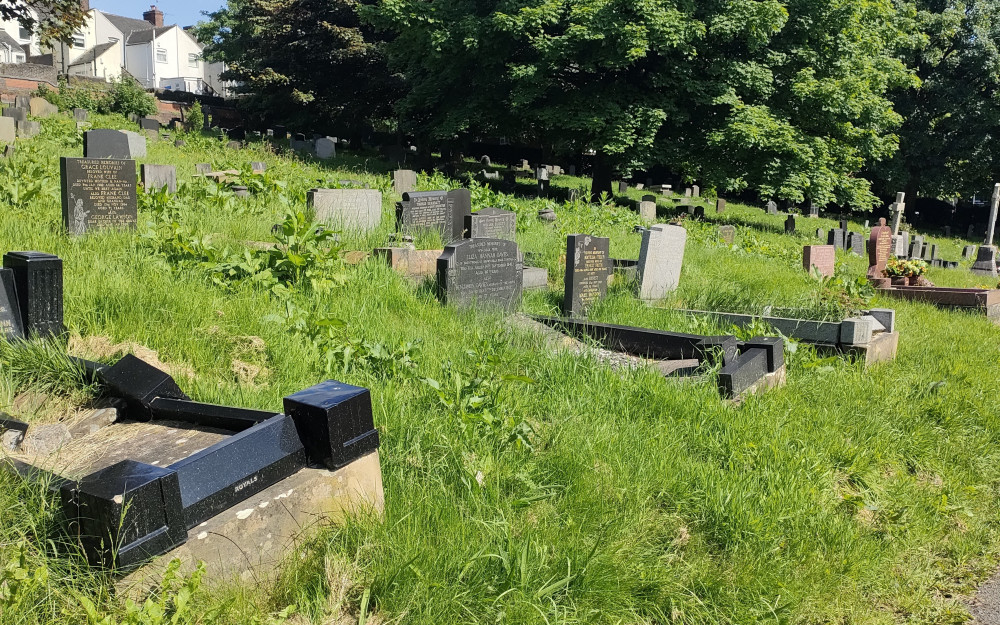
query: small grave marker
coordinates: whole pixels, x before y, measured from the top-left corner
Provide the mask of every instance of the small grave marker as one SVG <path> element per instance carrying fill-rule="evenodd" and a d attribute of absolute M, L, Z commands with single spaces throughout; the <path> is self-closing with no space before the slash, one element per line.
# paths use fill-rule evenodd
<path fill-rule="evenodd" d="M 405 193 L 411 193 L 416 191 L 417 179 L 416 171 L 400 169 L 394 171 L 393 178 L 394 192 L 401 196 Z"/>
<path fill-rule="evenodd" d="M 831 245 L 803 246 L 803 268 L 811 274 L 814 267 L 823 277 L 833 276 L 835 271 L 835 247 Z"/>
<path fill-rule="evenodd" d="M 143 164 L 140 167 L 141 180 L 144 190 L 148 192 L 153 191 L 157 191 L 165 187 L 171 193 L 176 193 L 177 188 L 176 181 L 176 170 L 175 166 L 169 165 Z"/>
<path fill-rule="evenodd" d="M 516 232 L 516 213 L 509 211 L 492 207 L 487 207 L 465 216 L 464 234 L 466 238 L 481 239 L 498 239 L 514 241 Z"/>
<path fill-rule="evenodd" d="M 719 227 L 719 236 L 728 246 L 732 246 L 735 241 L 736 230 L 735 226 L 729 225 L 724 225 Z"/>

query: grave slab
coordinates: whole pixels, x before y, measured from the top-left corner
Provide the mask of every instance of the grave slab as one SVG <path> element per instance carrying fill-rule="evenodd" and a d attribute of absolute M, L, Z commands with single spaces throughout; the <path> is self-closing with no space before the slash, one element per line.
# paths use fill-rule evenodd
<path fill-rule="evenodd" d="M 507 311 L 515 310 L 520 304 L 523 281 L 521 255 L 515 242 L 498 239 L 473 238 L 459 241 L 445 247 L 444 251 L 437 260 L 437 285 L 439 298 L 445 303 L 462 307 L 477 306 L 496 308 Z"/>
<path fill-rule="evenodd" d="M 606 294 L 609 281 L 612 275 L 612 266 L 609 252 L 610 239 L 583 234 L 568 235 L 567 246 L 564 301 L 563 306 L 564 314 L 569 317 L 581 315 L 585 315 L 588 309 Z"/>
<path fill-rule="evenodd" d="M 101 229 L 126 229 L 135 228 L 137 219 L 137 202 L 135 172 L 135 162 L 131 160 L 62 157 L 60 161 L 62 192 L 63 225 L 71 235 L 80 235 Z"/>
<path fill-rule="evenodd" d="M 661 224 L 653 226 L 643 234 L 638 265 L 638 297 L 647 302 L 659 301 L 676 289 L 679 283 L 687 234 L 682 226 Z"/>
<path fill-rule="evenodd" d="M 311 189 L 307 196 L 307 204 L 314 212 L 316 220 L 338 231 L 343 230 L 369 232 L 379 227 L 382 217 L 382 196 L 380 191 L 365 189 Z"/>

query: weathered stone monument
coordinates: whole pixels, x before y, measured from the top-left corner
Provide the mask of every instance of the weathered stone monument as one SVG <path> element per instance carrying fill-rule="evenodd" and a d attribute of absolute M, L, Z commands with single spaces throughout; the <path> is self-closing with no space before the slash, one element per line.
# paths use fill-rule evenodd
<path fill-rule="evenodd" d="M 309 191 L 307 195 L 307 205 L 313 210 L 316 220 L 337 231 L 370 232 L 378 227 L 382 218 L 382 193 L 376 190 L 362 189 L 334 189 L 316 188 Z"/>
<path fill-rule="evenodd" d="M 157 191 L 165 187 L 169 193 L 176 193 L 177 189 L 176 178 L 176 167 L 171 165 L 141 164 L 140 169 L 140 175 L 142 184 L 145 191 Z"/>
<path fill-rule="evenodd" d="M 773 215 L 778 215 L 778 208 L 777 203 L 772 200 L 769 200 L 766 206 L 766 210 L 768 214 Z"/>
<path fill-rule="evenodd" d="M 13 144 L 16 139 L 16 124 L 15 120 L 9 117 L 0 117 L 0 142 L 8 144 Z"/>
<path fill-rule="evenodd" d="M 487 207 L 465 216 L 464 234 L 466 238 L 481 239 L 498 239 L 514 241 L 516 232 L 516 213 L 509 211 L 492 207 Z"/>
<path fill-rule="evenodd" d="M 822 276 L 826 277 L 835 275 L 835 247 L 831 245 L 803 246 L 803 267 L 807 272 L 812 273 L 814 269 Z"/>
<path fill-rule="evenodd" d="M 735 241 L 736 230 L 735 226 L 729 225 L 724 225 L 719 227 L 718 233 L 723 242 L 728 246 L 732 246 Z"/>
<path fill-rule="evenodd" d="M 317 158 L 323 159 L 336 158 L 336 148 L 337 142 L 335 138 L 331 137 L 323 137 L 316 140 L 315 145 L 315 149 Z"/>
<path fill-rule="evenodd" d="M 717 198 L 716 203 L 716 214 L 720 214 L 724 212 L 726 207 L 726 200 L 721 198 Z"/>
<path fill-rule="evenodd" d="M 401 197 L 404 193 L 411 193 L 416 191 L 417 179 L 417 175 L 415 171 L 411 170 L 406 170 L 400 169 L 393 172 L 393 180 L 394 192 Z"/>
<path fill-rule="evenodd" d="M 470 238 L 447 245 L 437 261 L 437 284 L 439 297 L 443 302 L 459 306 L 471 306 L 495 307 L 507 311 L 515 310 L 519 304 L 523 284 L 522 277 L 522 264 L 517 244 L 513 241 L 487 238 Z"/>
<path fill-rule="evenodd" d="M 565 316 L 584 316 L 594 303 L 605 296 L 612 273 L 612 264 L 610 256 L 610 239 L 583 234 L 568 235 L 567 242 L 565 285 L 563 311 Z"/>
<path fill-rule="evenodd" d="M 997 248 L 993 245 L 994 233 L 1000 201 L 1000 183 L 997 183 L 994 188 L 991 203 L 991 207 L 989 219 L 987 226 L 987 233 L 984 245 L 980 246 L 975 263 L 972 265 L 971 270 L 974 274 L 997 277 Z"/>
<path fill-rule="evenodd" d="M 678 287 L 686 242 L 686 230 L 678 225 L 658 224 L 643 232 L 637 271 L 638 283 L 637 292 L 638 298 L 648 302 L 661 300 Z"/>
<path fill-rule="evenodd" d="M 122 131 L 107 129 L 96 129 L 84 132 L 83 146 L 85 158 L 122 159 L 134 159 L 146 156 L 146 139 L 136 133 L 129 131 Z"/>
<path fill-rule="evenodd" d="M 137 220 L 137 199 L 134 161 L 121 159 L 99 159 L 62 157 L 60 161 L 61 169 L 63 223 L 70 234 L 79 235 L 96 230 L 134 228 Z"/>
<path fill-rule="evenodd" d="M 892 221 L 891 231 L 893 235 L 899 235 L 905 208 L 905 192 L 899 192 L 896 197 L 896 201 L 890 206 L 890 213 Z"/>

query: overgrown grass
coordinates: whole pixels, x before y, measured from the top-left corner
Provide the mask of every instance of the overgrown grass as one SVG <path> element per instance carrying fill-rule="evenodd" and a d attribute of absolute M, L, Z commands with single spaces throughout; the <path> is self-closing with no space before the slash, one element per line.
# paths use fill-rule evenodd
<path fill-rule="evenodd" d="M 66 321 L 71 333 L 139 343 L 194 373 L 178 381 L 190 395 L 202 401 L 280 410 L 282 397 L 329 377 L 372 388 L 386 490 L 385 519 L 358 517 L 318 534 L 275 583 L 257 587 L 232 583 L 210 591 L 182 579 L 147 606 L 130 606 L 101 575 L 87 570 L 60 535 L 55 497 L 0 471 L 0 623 L 151 623 L 158 610 L 198 623 L 335 622 L 340 614 L 405 623 L 958 623 L 967 613 L 953 598 L 991 571 L 1000 545 L 998 427 L 1000 404 L 993 372 L 1000 352 L 1000 330 L 982 318 L 848 292 L 867 264 L 858 257 L 839 255 L 841 283 L 824 285 L 801 270 L 801 245 L 817 242 L 805 234 L 784 236 L 781 217 L 733 204 L 704 223 L 687 222 L 689 237 L 679 292 L 655 308 L 639 304 L 621 280 L 592 312 L 595 320 L 715 334 L 733 329 L 670 312 L 672 307 L 762 311 L 768 305 L 824 319 L 862 304 L 896 308 L 901 337 L 898 360 L 869 370 L 846 358 L 821 358 L 804 346 L 789 356 L 789 384 L 736 405 L 720 400 L 713 381 L 666 381 L 647 370 L 618 372 L 587 357 L 548 353 L 500 314 L 443 308 L 427 287 L 410 283 L 374 260 L 348 266 L 334 255 L 313 266 L 315 279 L 261 278 L 252 269 L 220 281 L 216 266 L 257 249 L 246 243 L 275 241 L 270 230 L 292 211 L 305 211 L 305 191 L 323 181 L 357 179 L 384 192 L 384 223 L 372 234 L 342 233 L 333 251 L 366 250 L 385 243 L 393 225 L 388 167 L 357 153 L 326 164 L 275 155 L 260 146 L 230 152 L 216 139 L 187 136 L 185 148 L 151 143 L 146 162 L 174 164 L 185 185 L 169 207 L 147 198 L 135 233 L 105 233 L 72 240 L 61 233 L 58 197 L 51 183 L 23 206 L 2 208 L 0 250 L 39 248 L 65 260 Z M 637 258 L 639 218 L 626 208 L 513 198 L 476 188 L 474 206 L 494 205 L 517 211 L 520 247 L 550 272 L 551 292 L 527 294 L 524 311 L 549 314 L 559 308 L 566 234 L 582 232 L 611 237 L 614 257 Z M 53 344 L 35 344 L 26 350 L 0 346 L 0 410 L 26 388 L 76 394 L 84 390 Z M 0 180 L 7 168 L 31 166 L 55 176 L 58 156 L 81 154 L 72 122 L 46 119 L 44 135 L 19 147 L 13 163 L 0 162 Z M 267 161 L 268 172 L 252 199 L 190 181 L 196 162 L 243 169 L 251 159 Z M 194 251 L 188 256 L 163 252 L 173 222 Z M 961 271 L 931 271 L 935 282 L 957 286 L 978 283 Z M 737 244 L 730 250 L 716 236 L 719 223 L 737 224 Z M 266 371 L 251 381 L 237 374 L 235 361 L 251 362 Z M 946 258 L 958 258 L 961 241 L 934 240 Z M 558 210 L 554 226 L 534 217 L 545 204 Z M 833 221 L 799 219 L 799 229 L 831 228 Z M 126 127 L 122 119 L 97 117 L 95 126 Z M 443 188 L 445 180 L 420 177 L 420 188 Z"/>

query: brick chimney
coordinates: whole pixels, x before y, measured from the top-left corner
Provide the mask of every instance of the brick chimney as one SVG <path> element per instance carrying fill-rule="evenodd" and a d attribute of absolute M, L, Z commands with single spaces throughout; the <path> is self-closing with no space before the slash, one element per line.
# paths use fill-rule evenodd
<path fill-rule="evenodd" d="M 163 13 L 154 4 L 149 11 L 144 12 L 143 17 L 144 20 L 152 24 L 154 27 L 159 28 L 163 27 Z M 88 1 L 90 0 L 83 0 Z"/>

